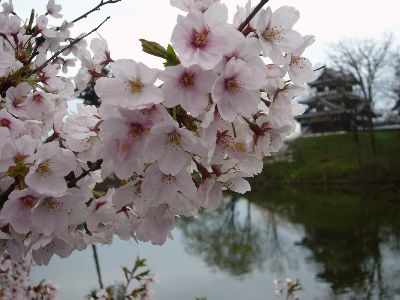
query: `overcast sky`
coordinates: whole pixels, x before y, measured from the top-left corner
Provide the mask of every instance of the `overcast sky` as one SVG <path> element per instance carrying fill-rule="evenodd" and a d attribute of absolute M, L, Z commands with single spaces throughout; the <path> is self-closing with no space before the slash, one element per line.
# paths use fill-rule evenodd
<path fill-rule="evenodd" d="M 301 19 L 294 27 L 302 34 L 314 34 L 318 41 L 305 53 L 315 65 L 325 63 L 325 52 L 330 42 L 343 38 L 349 38 L 360 37 L 373 38 L 381 36 L 385 32 L 393 32 L 399 41 L 400 23 L 399 11 L 400 7 L 400 0 L 381 0 L 377 2 L 361 0 L 337 0 L 333 1 L 321 0 L 270 0 L 270 4 L 273 10 L 285 5 L 294 6 L 300 11 Z M 121 2 L 104 6 L 100 12 L 93 13 L 89 17 L 78 22 L 73 31 L 76 34 L 89 31 L 94 28 L 109 15 L 111 19 L 98 30 L 108 41 L 113 58 L 130 58 L 147 63 L 153 67 L 161 67 L 161 61 L 141 52 L 139 38 L 144 38 L 156 41 L 164 45 L 168 43 L 176 21 L 176 16 L 181 11 L 170 6 L 168 0 L 122 0 Z M 66 19 L 71 20 L 97 5 L 100 0 L 55 0 L 63 6 L 63 14 Z M 44 12 L 48 0 L 13 0 L 15 9 L 22 18 L 28 18 L 31 7 L 40 13 Z M 244 5 L 247 0 L 222 0 L 229 8 L 231 21 L 237 5 Z M 58 25 L 60 20 L 51 19 L 51 24 Z M 253 0 L 251 4 L 256 5 L 258 1 Z"/>

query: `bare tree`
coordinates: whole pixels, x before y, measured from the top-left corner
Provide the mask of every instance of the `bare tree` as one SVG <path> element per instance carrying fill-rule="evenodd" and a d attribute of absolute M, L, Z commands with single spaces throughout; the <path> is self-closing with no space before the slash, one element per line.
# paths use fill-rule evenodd
<path fill-rule="evenodd" d="M 396 100 L 395 105 L 393 106 L 392 110 L 397 110 L 399 113 L 400 115 L 400 53 L 397 53 L 395 68 L 394 85 L 392 90 L 393 94 L 393 98 Z"/>
<path fill-rule="evenodd" d="M 373 119 L 374 115 L 374 106 L 379 94 L 379 84 L 382 78 L 386 78 L 385 73 L 392 67 L 391 60 L 391 52 L 394 42 L 393 36 L 390 34 L 381 39 L 365 39 L 343 40 L 336 43 L 332 44 L 327 54 L 332 63 L 335 68 L 344 73 L 352 74 L 357 80 L 357 84 L 360 90 L 360 93 L 364 100 L 368 114 L 368 129 L 373 153 L 375 157 L 377 156 L 376 143 L 375 141 Z"/>

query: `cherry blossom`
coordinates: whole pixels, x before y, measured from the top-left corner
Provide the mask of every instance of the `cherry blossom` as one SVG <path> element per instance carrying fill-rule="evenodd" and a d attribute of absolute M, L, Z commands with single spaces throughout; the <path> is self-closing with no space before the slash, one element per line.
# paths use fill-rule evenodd
<path fill-rule="evenodd" d="M 263 84 L 263 73 L 259 72 L 257 75 L 257 69 L 250 69 L 243 61 L 232 58 L 227 64 L 225 72 L 218 78 L 214 85 L 212 95 L 213 99 L 217 104 L 219 112 L 224 120 L 229 121 L 233 121 L 236 117 L 239 114 L 246 117 L 249 117 L 257 112 L 259 97 L 260 99 L 260 92 L 259 90 Z"/>
<path fill-rule="evenodd" d="M 20 117 L 25 117 L 27 113 L 23 112 L 26 105 L 26 99 L 28 94 L 31 90 L 31 86 L 27 83 L 22 83 L 15 87 L 11 87 L 7 90 L 6 97 L 6 105 L 8 112 L 9 112 L 14 115 Z"/>
<path fill-rule="evenodd" d="M 33 225 L 32 220 L 32 210 L 40 199 L 40 195 L 33 190 L 28 188 L 28 189 L 20 191 L 17 190 L 12 192 L 9 197 L 9 200 L 5 204 L 1 212 L 0 217 L 3 221 L 11 224 L 14 230 L 18 233 L 27 233 Z"/>
<path fill-rule="evenodd" d="M 179 127 L 177 122 L 167 121 L 158 124 L 153 127 L 151 131 L 152 135 L 149 137 L 147 145 L 146 144 L 145 155 L 149 162 L 157 161 L 161 171 L 166 174 L 170 174 L 173 176 L 177 175 L 190 162 L 192 155 L 192 153 L 200 155 L 204 153 L 203 149 L 200 144 L 198 138 L 193 135 L 190 131 Z"/>
<path fill-rule="evenodd" d="M 25 179 L 26 184 L 35 190 L 39 193 L 57 196 L 64 194 L 67 190 L 67 183 L 64 178 L 70 172 L 76 169 L 77 165 L 75 157 L 71 150 L 64 149 L 60 148 L 57 142 L 52 142 L 43 145 L 38 148 L 36 154 L 34 155 L 35 163 L 30 169 Z"/>
<path fill-rule="evenodd" d="M 26 135 L 14 140 L 10 140 L 10 142 L 5 145 L 2 150 L 0 162 L 0 172 L 6 172 L 11 167 L 15 167 L 17 163 L 27 164 L 32 163 L 32 156 L 38 145 L 36 140 L 30 136 Z"/>
<path fill-rule="evenodd" d="M 170 238 L 177 218 L 197 216 L 202 209 L 213 210 L 217 208 L 225 190 L 244 194 L 251 189 L 247 179 L 262 172 L 264 157 L 280 149 L 285 139 L 295 128 L 294 116 L 302 113 L 304 108 L 292 100 L 304 91 L 306 83 L 314 78 L 311 63 L 302 53 L 315 41 L 312 35 L 301 36 L 293 28 L 299 17 L 297 9 L 284 6 L 273 12 L 270 7 L 256 12 L 255 17 L 247 23 L 243 23 L 254 9 L 249 0 L 245 7 L 238 7 L 232 24 L 228 22 L 228 8 L 218 0 L 171 0 L 171 5 L 188 13 L 179 16 L 171 37 L 172 44 L 165 48 L 155 42 L 142 40 L 144 51 L 163 59 L 165 68 L 151 68 L 130 58 L 114 60 L 107 42 L 102 36 L 95 37 L 89 45 L 86 38 L 89 34 L 71 35 L 72 22 L 60 21 L 57 27 L 51 25 L 55 18 L 62 18 L 61 6 L 49 0 L 43 14 L 33 14 L 31 19 L 19 17 L 15 12 L 11 1 L 2 4 L 3 10 L 0 14 L 0 194 L 2 202 L 0 212 L 0 251 L 18 262 L 31 256 L 37 265 L 47 265 L 54 254 L 63 258 L 92 244 L 110 244 L 114 236 L 160 245 Z M 100 107 L 78 104 L 75 111 L 68 110 L 68 103 L 89 87 L 93 87 L 100 103 Z M 16 289 L 11 299 L 26 299 L 25 289 Z M 56 288 L 48 284 L 50 292 Z M 0 269 L 10 268 L 5 264 Z"/>
<path fill-rule="evenodd" d="M 302 85 L 315 79 L 315 75 L 312 69 L 312 65 L 310 61 L 306 58 L 301 56 L 306 48 L 313 44 L 315 40 L 314 36 L 311 35 L 303 37 L 303 43 L 291 53 L 287 55 L 286 59 L 289 63 L 287 64 L 289 77 L 293 83 L 298 85 Z"/>
<path fill-rule="evenodd" d="M 187 67 L 192 65 L 197 64 L 202 68 L 206 70 L 210 70 L 218 64 L 224 54 L 228 52 L 234 46 L 236 37 L 239 33 L 234 29 L 232 25 L 227 24 L 228 12 L 226 5 L 216 3 L 211 6 L 204 14 L 198 11 L 192 11 L 185 17 L 178 15 L 177 24 L 173 32 L 171 39 L 174 46 L 181 60 L 183 66 Z"/>
<path fill-rule="evenodd" d="M 167 67 L 166 70 L 159 75 L 160 79 L 165 82 L 162 86 L 162 90 L 164 93 L 164 99 L 163 104 L 167 107 L 172 107 L 180 105 L 187 111 L 196 116 L 205 112 L 205 110 L 209 104 L 209 94 L 211 91 L 217 75 L 209 71 L 205 71 L 196 66 L 185 68 L 181 65 L 177 65 L 179 66 Z"/>
<path fill-rule="evenodd" d="M 57 4 L 55 4 L 55 0 L 49 0 L 47 6 L 47 14 L 48 14 L 55 18 L 61 18 L 62 16 L 63 15 L 58 12 L 60 12 L 62 8 L 61 5 Z"/>
<path fill-rule="evenodd" d="M 98 79 L 95 89 L 97 95 L 107 104 L 125 107 L 130 109 L 141 108 L 145 105 L 150 104 L 156 104 L 162 102 L 162 95 L 159 89 L 158 89 L 153 85 L 156 81 L 157 71 L 147 67 L 143 64 L 130 60 L 118 60 L 110 64 L 111 66 L 111 72 L 114 74 L 115 78 L 102 78 Z M 118 94 L 114 92 L 118 90 Z"/>
<path fill-rule="evenodd" d="M 18 119 L 17 119 L 13 116 L 5 109 L 1 109 L 0 112 L 0 127 L 7 128 L 12 136 L 15 137 L 19 137 L 24 129 L 24 125 L 22 121 Z"/>
<path fill-rule="evenodd" d="M 263 56 L 269 56 L 275 64 L 283 64 L 284 61 L 282 52 L 290 52 L 297 48 L 302 42 L 302 38 L 299 33 L 291 29 L 298 20 L 299 18 L 299 12 L 293 7 L 284 6 L 273 12 L 269 7 L 265 10 L 261 11 L 256 25 L 256 29 L 263 51 Z"/>
<path fill-rule="evenodd" d="M 214 3 L 220 2 L 220 0 L 170 0 L 171 6 L 173 6 L 178 8 L 186 12 L 196 10 L 204 12 L 205 11 Z"/>

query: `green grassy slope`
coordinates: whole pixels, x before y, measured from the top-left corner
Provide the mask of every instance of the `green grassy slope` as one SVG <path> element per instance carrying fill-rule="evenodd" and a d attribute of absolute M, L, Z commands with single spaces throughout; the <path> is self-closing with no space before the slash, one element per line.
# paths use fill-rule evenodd
<path fill-rule="evenodd" d="M 367 133 L 361 133 L 360 138 L 361 148 L 361 165 L 358 161 L 356 147 L 355 143 L 351 134 L 336 135 L 300 138 L 289 143 L 289 150 L 293 155 L 293 162 L 277 162 L 265 165 L 263 174 L 254 180 L 256 184 L 266 182 L 297 183 L 297 184 L 314 183 L 334 184 L 349 183 L 366 184 L 374 182 L 378 183 L 383 182 L 391 183 L 400 181 L 400 131 L 390 131 L 385 132 L 376 132 L 375 135 L 377 144 L 378 158 L 373 158 Z"/>

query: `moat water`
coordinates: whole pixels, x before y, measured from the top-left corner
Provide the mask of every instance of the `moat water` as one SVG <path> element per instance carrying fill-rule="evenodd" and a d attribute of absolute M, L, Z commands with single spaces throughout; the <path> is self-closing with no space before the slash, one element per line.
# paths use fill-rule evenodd
<path fill-rule="evenodd" d="M 258 300 L 279 299 L 274 292 L 273 279 L 299 279 L 304 289 L 299 293 L 300 299 L 310 300 L 349 299 L 400 299 L 400 191 L 393 188 L 366 189 L 259 189 L 242 197 L 227 196 L 224 203 L 218 211 L 202 214 L 197 219 L 180 220 L 173 232 L 174 239 L 160 247 L 149 244 L 123 241 L 116 239 L 112 245 L 98 246 L 101 269 L 105 286 L 124 281 L 121 266 L 131 266 L 138 255 L 146 259 L 149 267 L 156 273 L 159 281 L 154 287 L 156 300 L 193 300 L 197 297 L 205 297 L 209 300 Z M 94 288 L 98 287 L 91 247 L 84 251 L 75 253 L 67 259 L 53 258 L 47 267 L 34 267 L 31 276 L 37 282 L 44 278 L 60 284 L 62 299 L 82 299 Z"/>

